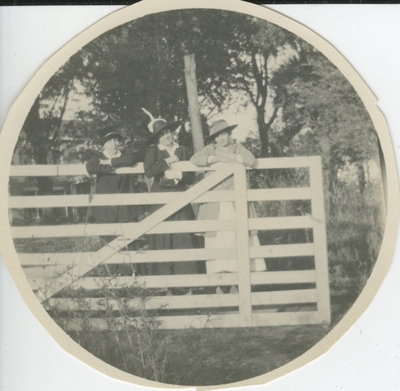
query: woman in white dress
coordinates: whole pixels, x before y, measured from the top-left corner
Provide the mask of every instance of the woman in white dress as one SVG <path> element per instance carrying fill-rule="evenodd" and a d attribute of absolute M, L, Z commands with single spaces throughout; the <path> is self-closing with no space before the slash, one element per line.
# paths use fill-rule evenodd
<path fill-rule="evenodd" d="M 233 163 L 240 163 L 250 168 L 255 162 L 255 158 L 252 153 L 240 144 L 236 144 L 232 142 L 231 132 L 237 125 L 229 126 L 225 120 L 219 120 L 212 124 L 206 147 L 192 156 L 190 160 L 195 166 L 204 167 L 218 162 Z M 235 214 L 234 205 L 232 202 L 222 202 L 218 203 L 205 203 L 200 206 L 198 220 L 206 220 L 215 219 L 226 220 L 234 218 Z M 205 235 L 205 248 L 236 247 L 236 236 L 234 231 L 221 231 L 217 232 L 207 232 Z M 238 272 L 237 259 L 217 259 L 208 261 L 206 264 L 208 274 L 227 272 Z M 212 189 L 214 190 L 234 190 L 234 181 L 233 176 L 226 179 Z M 250 267 L 252 271 L 266 271 L 265 259 L 259 258 L 257 259 L 251 259 Z M 252 232 L 250 236 L 250 246 L 259 246 L 259 240 L 256 232 Z M 232 294 L 237 291 L 237 287 L 231 287 Z M 220 288 L 217 288 L 217 293 L 223 293 Z M 253 212 L 250 207 L 250 214 Z"/>

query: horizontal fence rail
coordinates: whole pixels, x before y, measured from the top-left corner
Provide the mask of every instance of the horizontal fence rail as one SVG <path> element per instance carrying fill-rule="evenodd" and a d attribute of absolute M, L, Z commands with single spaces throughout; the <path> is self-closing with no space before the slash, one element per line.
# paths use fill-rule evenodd
<path fill-rule="evenodd" d="M 223 259 L 237 258 L 236 248 L 211 248 L 209 249 L 199 249 L 151 251 L 129 251 L 119 252 L 110 257 L 105 263 L 110 264 L 117 264 L 129 261 L 129 263 L 146 263 L 168 261 L 176 261 L 174 262 L 185 261 Z M 65 265 L 70 264 L 74 258 L 79 259 L 80 264 L 84 264 L 86 259 L 91 259 L 95 253 L 85 252 L 81 253 L 61 253 L 19 254 L 19 259 L 22 266 L 38 266 Z M 250 247 L 250 258 L 260 258 L 258 257 L 271 258 L 301 256 L 310 256 L 314 255 L 314 243 L 306 243 L 304 244 L 296 244 L 254 247 Z"/>
<path fill-rule="evenodd" d="M 24 195 L 9 196 L 10 215 L 36 209 L 37 222 L 30 225 L 11 227 L 21 265 L 32 288 L 48 310 L 92 313 L 87 320 L 93 328 L 107 329 L 107 320 L 101 317 L 102 310 L 112 311 L 118 324 L 122 304 L 128 313 L 143 309 L 160 312 L 157 316 L 161 328 L 266 326 L 325 323 L 330 323 L 330 308 L 321 162 L 319 157 L 283 158 L 259 159 L 253 171 L 305 168 L 308 172 L 310 184 L 304 187 L 291 187 L 267 189 L 247 189 L 246 168 L 240 165 L 217 164 L 206 168 L 193 166 L 190 162 L 175 163 L 172 167 L 182 171 L 201 172 L 214 172 L 183 193 L 147 193 L 100 195 L 78 194 L 38 195 L 29 188 Z M 159 209 L 139 223 L 42 225 L 39 211 L 63 209 L 66 214 L 72 209 L 109 205 L 161 205 Z M 161 250 L 148 250 L 145 245 L 135 252 L 126 246 L 136 240 L 146 243 L 146 235 L 178 233 L 200 233 L 234 231 L 236 235 L 236 247 L 204 248 Z M 137 267 L 167 262 L 206 262 L 215 259 L 237 259 L 238 271 L 233 273 L 176 275 L 139 275 Z M 235 212 L 230 220 L 164 221 L 174 212 L 189 204 L 197 205 L 211 202 L 227 202 L 235 204 Z M 11 167 L 10 178 L 34 177 L 89 177 L 83 165 L 33 165 Z M 248 215 L 248 204 L 305 201 L 310 202 L 310 211 L 295 216 L 259 217 Z M 300 229 L 308 240 L 300 243 L 281 243 L 278 235 L 275 243 L 251 245 L 251 235 L 260 235 L 264 232 L 289 232 Z M 233 175 L 236 190 L 212 190 L 214 186 Z M 116 174 L 143 174 L 143 164 L 115 170 Z M 251 261 L 262 258 L 267 266 L 266 271 L 251 271 Z M 90 248 L 102 236 L 116 237 L 110 243 L 95 250 Z M 78 317 L 64 325 L 69 329 L 79 330 L 83 323 Z M 72 244 L 89 241 L 89 250 Z M 132 315 L 132 324 L 139 325 L 141 320 Z M 216 294 L 216 287 L 224 289 L 227 294 Z M 229 288 L 237 285 L 238 291 L 229 294 Z M 145 292 L 146 298 L 137 297 L 139 291 Z M 67 249 L 61 250 L 57 247 L 66 242 Z M 114 292 L 112 297 L 104 294 L 104 290 Z M 110 274 L 110 267 L 118 268 Z"/>
<path fill-rule="evenodd" d="M 71 164 L 67 165 L 29 165 L 11 166 L 10 171 L 10 177 L 49 176 L 55 177 L 60 176 L 73 176 L 88 175 L 85 166 L 81 164 Z M 275 169 L 298 168 L 309 168 L 313 161 L 318 160 L 321 158 L 312 156 L 310 157 L 278 158 L 258 159 L 253 169 Z M 222 164 L 218 164 L 208 167 L 198 167 L 188 162 L 180 161 L 182 162 L 174 163 L 173 167 L 181 171 L 200 172 L 217 170 Z M 116 173 L 121 174 L 127 173 L 136 174 L 143 174 L 144 172 L 143 163 L 139 163 L 132 168 L 119 168 L 115 170 Z"/>
<path fill-rule="evenodd" d="M 153 205 L 160 204 L 166 204 L 176 198 L 176 193 L 166 194 L 161 198 L 158 193 L 140 194 L 115 194 L 110 201 L 110 195 L 99 194 L 91 201 L 87 195 L 67 195 L 62 198 L 58 195 L 40 196 L 16 196 L 9 200 L 9 208 L 44 208 L 67 207 L 83 207 L 94 206 L 117 205 L 144 205 L 149 204 Z M 311 198 L 311 188 L 294 188 L 292 189 L 286 189 L 282 195 L 282 189 L 271 189 L 267 192 L 264 190 L 247 190 L 247 201 L 301 200 Z M 235 195 L 234 191 L 213 191 L 197 198 L 193 203 L 220 202 L 231 202 L 235 201 Z"/>

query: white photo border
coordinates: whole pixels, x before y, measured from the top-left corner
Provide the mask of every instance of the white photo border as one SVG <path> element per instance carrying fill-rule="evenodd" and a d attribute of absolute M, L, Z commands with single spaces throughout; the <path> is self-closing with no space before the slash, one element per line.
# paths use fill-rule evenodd
<path fill-rule="evenodd" d="M 394 22 L 400 13 L 400 8 L 396 5 L 374 5 L 370 6 L 358 5 L 337 5 L 333 6 L 317 5 L 291 6 L 293 5 L 269 7 L 280 12 L 285 13 L 320 34 L 332 44 L 344 55 L 365 80 L 378 99 L 382 111 L 386 115 L 395 148 L 396 158 L 399 163 L 398 149 L 400 144 L 400 133 L 395 127 L 397 112 L 393 106 L 399 101 L 399 79 L 395 65 L 400 56 L 396 40 L 399 27 Z M 364 390 L 368 388 L 374 389 L 373 384 L 379 384 L 382 389 L 391 389 L 382 383 L 390 381 L 390 374 L 396 374 L 398 380 L 400 372 L 388 371 L 382 363 L 386 363 L 391 367 L 392 360 L 385 361 L 379 354 L 382 350 L 391 357 L 399 357 L 400 349 L 399 334 L 394 333 L 393 325 L 398 324 L 399 315 L 396 311 L 396 292 L 399 293 L 398 278 L 399 265 L 398 248 L 388 275 L 369 308 L 344 336 L 326 354 L 315 361 L 271 383 L 254 388 L 274 390 L 274 386 L 287 389 L 333 389 L 337 386 L 342 386 L 344 390 Z M 75 386 L 79 388 L 101 390 L 106 382 L 108 388 L 121 389 L 144 388 L 130 384 L 122 383 L 110 378 L 105 381 L 103 375 L 84 365 L 64 352 L 49 336 L 29 311 L 9 277 L 2 262 L 1 278 L 6 277 L 1 284 L 1 363 L 8 361 L 7 354 L 17 348 L 14 365 L 24 369 L 48 355 L 61 355 L 65 361 L 61 369 L 56 365 L 54 370 L 57 375 L 53 380 L 51 387 L 47 388 L 52 370 L 48 370 L 59 360 L 46 360 L 34 370 L 29 371 L 32 377 L 25 380 L 31 389 L 54 389 L 62 390 L 68 383 L 68 388 L 73 387 L 70 364 L 82 374 Z M 38 333 L 29 334 L 32 339 L 40 336 L 46 339 L 47 353 L 43 354 L 41 342 L 36 341 L 30 348 L 22 333 L 16 338 L 10 326 L 21 323 L 26 334 L 35 329 Z M 0 382 L 7 381 L 5 389 L 18 389 L 17 386 L 10 387 L 12 377 L 17 384 L 22 384 L 23 379 L 17 376 L 18 371 L 11 377 L 10 366 L 6 363 L 7 372 L 3 374 L 4 364 L 1 369 Z M 16 97 L 15 92 L 9 94 L 10 88 L 4 96 L 8 99 L 0 104 L 2 110 L 9 107 Z M 22 62 L 26 80 L 22 83 L 21 88 L 37 68 L 25 69 L 30 62 L 29 58 Z M 381 357 L 380 363 L 373 359 L 374 367 L 370 366 L 371 356 L 367 362 L 368 350 L 365 345 L 371 350 L 375 348 L 375 356 Z M 12 56 L 14 46 L 9 42 L 9 52 L 5 54 L 1 48 L 1 67 L 8 63 L 4 56 Z M 21 361 L 28 352 L 36 355 L 34 361 L 21 366 Z M 323 365 L 332 368 L 322 376 L 322 368 L 317 368 L 320 362 L 327 360 L 331 362 Z M 58 7 L 43 7 L 43 13 L 53 10 L 53 16 L 45 18 L 53 21 Z M 360 339 L 355 335 L 363 329 L 370 332 L 369 337 Z M 55 47 L 59 47 L 70 38 L 74 33 L 68 38 L 60 38 Z M 353 374 L 353 380 L 345 375 L 346 382 L 340 374 L 346 373 L 346 369 Z M 2 325 L 7 316 L 17 316 L 15 320 L 10 319 L 7 326 Z M 298 373 L 310 371 L 305 378 L 295 379 Z M 85 6 L 75 12 L 84 14 L 88 8 L 96 6 Z M 15 78 L 20 79 L 20 69 L 12 69 Z M 98 386 L 95 388 L 91 381 L 92 377 L 98 378 Z M 332 358 L 336 349 L 342 349 L 339 354 L 340 358 Z M 386 270 L 381 270 L 376 279 L 383 279 Z M 27 33 L 35 35 L 36 26 L 25 27 L 32 30 Z M 3 331 L 8 329 L 12 336 L 4 337 Z M 359 349 L 354 357 L 351 354 L 356 345 Z M 4 11 L 6 7 L 0 9 L 0 17 L 4 19 Z M 83 22 L 76 31 L 83 30 L 86 26 Z M 25 277 L 16 270 L 12 271 L 20 278 Z M 395 349 L 397 340 L 397 351 L 386 350 L 393 345 Z M 3 351 L 3 347 L 10 339 L 13 341 Z M 398 194 L 391 196 L 398 204 Z M 19 309 L 18 313 L 12 314 L 14 306 Z M 391 172 L 388 177 L 397 176 L 397 172 Z M 23 309 L 25 313 L 22 319 L 18 318 Z M 32 388 L 32 379 L 39 382 Z M 386 383 L 393 387 L 395 380 L 393 376 L 392 383 Z M 25 322 L 33 326 L 27 330 Z M 3 41 L 7 35 L 0 32 Z M 344 343 L 347 345 L 341 348 L 336 347 Z M 43 42 L 36 41 L 37 48 Z M 342 368 L 334 375 L 336 368 Z M 369 342 L 377 338 L 379 342 Z M 372 320 L 375 326 L 367 323 Z M 392 87 L 389 82 L 388 77 L 392 80 Z M 362 323 L 366 318 L 367 326 Z M 393 149 L 389 144 L 385 148 Z M 368 50 L 377 54 L 366 53 Z M 397 227 L 390 227 L 396 231 Z M 352 357 L 353 362 L 347 360 Z M 351 43 L 354 39 L 353 49 Z M 9 83 L 10 78 L 4 82 Z M 342 326 L 347 329 L 349 325 Z M 349 15 L 353 15 L 353 21 Z M 388 34 L 391 28 L 392 34 Z M 362 363 L 361 367 L 356 365 Z"/>

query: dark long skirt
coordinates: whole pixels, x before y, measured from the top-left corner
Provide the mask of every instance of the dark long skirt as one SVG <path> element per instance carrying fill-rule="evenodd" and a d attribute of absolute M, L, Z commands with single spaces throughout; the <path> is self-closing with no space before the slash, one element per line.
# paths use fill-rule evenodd
<path fill-rule="evenodd" d="M 187 233 L 176 233 L 172 234 L 157 234 L 149 235 L 149 250 L 161 250 L 184 249 L 203 248 L 204 246 L 201 242 L 201 238 L 193 234 Z M 204 261 L 187 261 L 185 262 L 177 262 L 155 263 L 147 264 L 148 275 L 193 274 L 205 273 L 205 265 Z M 193 220 L 195 219 L 192 207 L 188 205 L 171 216 L 165 221 L 176 221 Z M 150 209 L 151 213 L 160 208 L 159 206 L 155 206 Z"/>

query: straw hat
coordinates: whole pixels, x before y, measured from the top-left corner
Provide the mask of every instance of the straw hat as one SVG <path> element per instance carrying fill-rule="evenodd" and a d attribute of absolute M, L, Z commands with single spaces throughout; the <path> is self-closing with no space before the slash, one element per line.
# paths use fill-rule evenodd
<path fill-rule="evenodd" d="M 207 144 L 214 140 L 220 133 L 225 132 L 229 132 L 231 131 L 239 125 L 229 125 L 225 120 L 221 119 L 213 123 L 210 128 L 210 133 L 208 138 L 207 139 Z"/>

